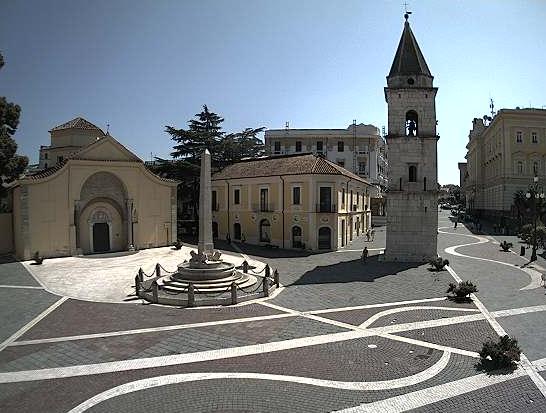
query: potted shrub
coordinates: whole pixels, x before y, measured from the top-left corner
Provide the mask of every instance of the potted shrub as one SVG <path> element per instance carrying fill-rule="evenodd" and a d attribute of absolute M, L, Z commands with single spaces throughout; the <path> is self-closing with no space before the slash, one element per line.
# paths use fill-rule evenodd
<path fill-rule="evenodd" d="M 181 240 L 177 240 L 173 245 L 173 246 L 175 250 L 179 250 L 181 249 L 183 244 L 181 244 L 183 243 L 179 241 Z"/>
<path fill-rule="evenodd" d="M 36 251 L 33 256 L 32 259 L 34 260 L 34 264 L 37 265 L 41 265 L 43 263 L 44 257 L 43 257 L 39 255 L 39 251 Z"/>
<path fill-rule="evenodd" d="M 442 259 L 442 257 L 436 257 L 438 258 L 432 260 L 429 262 L 432 267 L 437 271 L 442 271 L 446 265 L 449 265 L 449 261 L 446 259 Z"/>
<path fill-rule="evenodd" d="M 479 353 L 481 358 L 482 366 L 489 367 L 494 369 L 503 368 L 514 368 L 516 362 L 520 360 L 521 349 L 519 348 L 517 340 L 515 338 L 511 338 L 507 335 L 504 335 L 497 343 L 490 339 L 484 343 L 482 349 Z"/>
<path fill-rule="evenodd" d="M 450 283 L 448 288 L 446 292 L 453 295 L 456 300 L 468 300 L 470 294 L 478 292 L 477 288 L 472 282 L 468 281 L 464 281 L 457 284 L 453 283 Z"/>
<path fill-rule="evenodd" d="M 508 252 L 511 247 L 512 249 L 513 244 L 508 242 L 505 239 L 501 244 L 500 242 L 500 246 L 504 252 Z"/>

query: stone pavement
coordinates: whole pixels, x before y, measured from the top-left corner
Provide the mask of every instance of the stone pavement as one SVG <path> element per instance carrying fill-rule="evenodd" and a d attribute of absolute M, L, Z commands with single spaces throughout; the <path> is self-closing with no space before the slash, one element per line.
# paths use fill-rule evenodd
<path fill-rule="evenodd" d="M 533 285 L 533 274 L 519 268 L 521 257 L 499 251 L 493 239 L 481 235 L 477 237 L 460 225 L 455 231 L 446 214 L 440 213 L 438 253 L 451 261 L 449 271 L 433 272 L 425 265 L 382 263 L 376 258 L 384 244 L 384 228 L 377 229 L 374 243 L 359 237 L 341 251 L 318 254 L 278 250 L 265 250 L 247 245 L 218 243 L 217 247 L 229 250 L 238 261 L 247 257 L 279 269 L 283 287 L 270 298 L 233 306 L 186 309 L 136 303 L 114 303 L 86 301 L 50 294 L 19 263 L 0 264 L 0 307 L 4 337 L 0 343 L 0 412 L 129 412 L 330 412 L 398 412 L 407 411 L 432 412 L 491 411 L 546 412 L 546 360 L 544 312 L 546 308 L 544 288 Z M 502 329 L 517 337 L 526 357 L 513 373 L 485 373 L 479 369 L 478 351 L 487 337 L 496 338 Z M 480 289 L 474 303 L 455 303 L 445 298 L 446 286 L 456 278 L 472 279 Z M 50 285 L 67 286 L 83 282 L 70 267 L 79 261 L 52 262 L 54 275 L 40 267 L 40 280 L 50 279 Z M 365 244 L 371 252 L 367 263 L 360 262 L 360 252 Z M 107 267 L 100 257 L 84 261 Z M 120 268 L 134 257 L 119 257 Z M 156 257 L 149 255 L 150 268 Z"/>

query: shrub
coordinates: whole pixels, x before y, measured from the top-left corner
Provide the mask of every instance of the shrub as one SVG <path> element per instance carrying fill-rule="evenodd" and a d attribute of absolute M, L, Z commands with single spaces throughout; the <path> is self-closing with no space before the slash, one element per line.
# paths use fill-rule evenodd
<path fill-rule="evenodd" d="M 468 297 L 472 293 L 478 292 L 477 288 L 472 282 L 468 281 L 464 281 L 457 284 L 454 283 L 450 283 L 448 288 L 446 292 L 451 293 L 458 299 L 464 299 Z"/>
<path fill-rule="evenodd" d="M 446 259 L 442 259 L 442 257 L 437 257 L 439 258 L 434 259 L 429 262 L 431 266 L 433 266 L 437 272 L 443 270 L 446 265 L 449 265 L 449 261 Z"/>
<path fill-rule="evenodd" d="M 502 241 L 504 242 L 500 243 L 500 247 L 506 252 L 513 246 L 513 244 L 506 241 Z"/>
<path fill-rule="evenodd" d="M 35 264 L 37 265 L 41 265 L 44 259 L 45 258 L 39 255 L 39 251 L 36 251 L 33 256 L 32 259 L 33 259 Z"/>
<path fill-rule="evenodd" d="M 484 343 L 482 349 L 479 353 L 481 358 L 482 364 L 485 366 L 489 366 L 493 368 L 511 368 L 515 367 L 515 362 L 520 360 L 521 349 L 519 348 L 517 340 L 506 335 L 500 338 L 499 342 L 495 342 L 490 339 Z"/>

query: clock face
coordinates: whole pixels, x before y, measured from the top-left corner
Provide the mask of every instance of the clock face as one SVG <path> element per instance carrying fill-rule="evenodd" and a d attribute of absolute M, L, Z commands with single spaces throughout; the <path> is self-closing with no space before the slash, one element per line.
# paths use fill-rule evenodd
<path fill-rule="evenodd" d="M 414 83 L 414 79 L 412 78 L 408 78 L 407 82 L 409 85 L 413 85 Z"/>

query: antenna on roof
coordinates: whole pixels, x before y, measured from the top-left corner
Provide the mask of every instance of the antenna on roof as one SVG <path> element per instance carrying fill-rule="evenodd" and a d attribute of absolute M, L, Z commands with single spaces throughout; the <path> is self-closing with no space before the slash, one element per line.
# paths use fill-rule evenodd
<path fill-rule="evenodd" d="M 106 124 L 107 128 L 106 134 L 108 135 L 109 134 L 109 130 L 110 124 L 108 123 Z"/>
<path fill-rule="evenodd" d="M 285 124 L 285 129 L 287 129 L 288 131 L 289 127 L 289 121 L 286 121 Z"/>
<path fill-rule="evenodd" d="M 490 104 L 489 106 L 491 110 L 491 117 L 494 117 L 495 114 L 494 109 L 494 102 L 492 98 L 490 96 Z"/>

